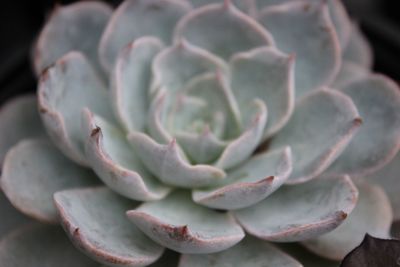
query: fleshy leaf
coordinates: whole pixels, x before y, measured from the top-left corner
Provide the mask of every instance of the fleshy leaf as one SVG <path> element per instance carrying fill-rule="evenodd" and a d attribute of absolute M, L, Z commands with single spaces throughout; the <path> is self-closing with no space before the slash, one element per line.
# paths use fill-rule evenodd
<path fill-rule="evenodd" d="M 130 223 L 125 214 L 125 211 L 138 205 L 137 203 L 128 200 L 117 195 L 105 187 L 91 187 L 93 188 L 62 191 L 55 194 L 54 198 L 62 220 L 62 224 L 74 245 L 90 257 L 104 264 L 117 267 L 122 266 L 127 267 L 146 266 L 155 261 L 162 255 L 163 248 L 150 240 L 136 227 Z"/>
<path fill-rule="evenodd" d="M 127 131 L 144 131 L 146 125 L 147 113 L 149 106 L 148 100 L 149 96 L 149 91 L 151 79 L 151 65 L 155 56 L 162 48 L 162 44 L 157 38 L 149 37 L 143 37 L 138 39 L 123 49 L 117 59 L 113 74 L 112 85 L 113 107 L 116 115 Z"/>
<path fill-rule="evenodd" d="M 97 53 L 97 47 L 102 33 L 108 21 L 111 16 L 112 10 L 110 6 L 99 1 L 86 1 L 79 2 L 65 6 L 56 6 L 49 19 L 46 23 L 39 36 L 34 49 L 34 56 L 33 61 L 36 73 L 38 75 L 45 69 L 50 66 L 67 53 L 71 51 L 79 51 L 85 54 L 92 64 L 100 69 Z"/>
<path fill-rule="evenodd" d="M 6 198 L 4 194 L 0 189 L 0 212 L 1 216 L 0 231 L 0 240 L 5 235 L 11 231 L 13 229 L 20 225 L 25 224 L 31 220 L 14 208 L 7 198 Z"/>
<path fill-rule="evenodd" d="M 268 30 L 272 33 L 279 49 L 287 53 L 295 53 L 296 57 L 296 69 L 295 73 L 296 97 L 300 97 L 311 90 L 317 89 L 333 81 L 339 71 L 341 60 L 339 42 L 329 15 L 327 4 L 323 2 L 294 1 L 283 5 L 273 6 L 265 8 L 260 14 L 259 21 Z"/>
<path fill-rule="evenodd" d="M 262 200 L 271 194 L 283 184 L 289 176 L 291 171 L 291 151 L 288 147 L 282 150 L 274 151 L 256 155 L 240 166 L 227 173 L 227 177 L 219 184 L 208 189 L 195 190 L 191 195 L 194 201 L 202 205 L 212 208 L 225 210 L 238 209 L 250 206 Z"/>
<path fill-rule="evenodd" d="M 100 264 L 91 260 L 74 248 L 60 227 L 37 224 L 30 224 L 19 228 L 10 233 L 0 241 L 0 261 L 4 266 L 21 267 L 27 266 L 32 267 L 57 266 L 58 267 L 96 267 Z"/>
<path fill-rule="evenodd" d="M 101 64 L 105 70 L 111 70 L 119 52 L 122 48 L 136 39 L 145 36 L 152 36 L 157 37 L 167 44 L 171 41 L 172 32 L 177 22 L 190 8 L 186 1 L 168 0 L 125 0 L 116 10 L 109 21 L 101 39 L 99 47 L 99 55 Z"/>
<path fill-rule="evenodd" d="M 351 97 L 357 107 L 364 122 L 359 132 L 336 161 L 331 166 L 328 170 L 329 173 L 345 173 L 354 176 L 362 176 L 373 172 L 387 164 L 396 154 L 400 146 L 400 92 L 398 86 L 392 81 L 384 76 L 378 75 L 368 75 L 370 76 L 355 81 L 349 84 L 344 88 L 341 91 Z"/>
<path fill-rule="evenodd" d="M 350 61 L 363 67 L 366 69 L 371 69 L 373 61 L 373 56 L 372 49 L 364 36 L 358 26 L 358 25 L 354 24 L 351 33 L 349 42 L 343 52 L 343 57 L 346 61 Z"/>
<path fill-rule="evenodd" d="M 59 217 L 53 202 L 53 194 L 58 191 L 71 188 L 84 187 L 96 184 L 98 180 L 92 172 L 77 165 L 70 161 L 53 146 L 53 144 L 46 140 L 34 139 L 28 139 L 20 142 L 7 153 L 4 163 L 2 177 L 0 180 L 3 191 L 14 206 L 23 213 L 38 220 L 50 223 L 59 223 Z"/>
<path fill-rule="evenodd" d="M 292 267 L 302 267 L 302 265 L 290 256 L 277 248 L 276 247 L 258 239 L 251 237 L 247 237 L 236 245 L 222 252 L 204 255 L 182 255 L 179 265 L 179 267 L 198 267 L 211 266 L 216 267 L 235 266 L 258 267 L 275 267 L 279 266 Z"/>
<path fill-rule="evenodd" d="M 308 2 L 312 2 L 321 3 L 326 2 L 328 6 L 330 16 L 339 40 L 340 44 L 342 48 L 346 47 L 348 42 L 350 38 L 351 30 L 351 25 L 352 27 L 351 21 L 343 4 L 342 1 L 332 0 L 308 0 Z M 258 8 L 259 10 L 269 6 L 274 5 L 285 4 L 285 3 L 298 1 L 300 0 L 255 0 L 258 4 Z"/>
<path fill-rule="evenodd" d="M 300 245 L 296 243 L 280 243 L 277 247 L 290 255 L 300 262 L 301 262 L 302 266 L 307 267 L 339 267 L 339 262 L 332 261 L 318 256 L 315 254 L 310 252 Z"/>
<path fill-rule="evenodd" d="M 278 131 L 286 124 L 292 113 L 294 105 L 294 57 L 282 53 L 275 48 L 269 47 L 262 47 L 246 52 L 241 53 L 234 55 L 230 63 L 231 67 L 231 85 L 233 93 L 238 103 L 239 107 L 245 106 L 255 98 L 259 98 L 265 102 L 269 110 L 268 121 L 263 134 L 263 139 L 269 137 Z"/>
<path fill-rule="evenodd" d="M 84 155 L 83 138 L 83 134 L 81 130 L 80 115 L 81 109 L 85 107 L 89 108 L 94 112 L 114 122 L 111 108 L 109 104 L 109 98 L 108 93 L 104 85 L 93 70 L 91 66 L 83 54 L 76 52 L 70 52 L 58 60 L 53 67 L 50 68 L 41 75 L 39 83 L 39 110 L 43 121 L 48 133 L 54 142 L 61 150 L 67 156 L 78 163 L 84 165 L 88 165 Z"/>
<path fill-rule="evenodd" d="M 252 0 L 229 0 L 232 1 L 235 6 L 241 10 L 246 13 L 250 12 L 253 7 L 252 4 Z M 197 8 L 206 5 L 215 3 L 219 3 L 222 1 L 220 0 L 189 0 L 193 7 Z"/>
<path fill-rule="evenodd" d="M 289 145 L 292 149 L 293 155 L 293 171 L 287 183 L 292 184 L 304 182 L 313 179 L 323 172 L 340 154 L 352 138 L 361 124 L 361 119 L 360 119 L 356 108 L 349 97 L 337 91 L 324 89 L 312 92 L 297 101 L 293 115 L 286 126 L 280 131 L 278 135 L 271 140 L 270 148 L 277 148 Z"/>
<path fill-rule="evenodd" d="M 255 99 L 249 106 L 254 111 L 248 112 L 249 117 L 245 119 L 245 126 L 247 123 L 247 129 L 243 132 L 235 139 L 229 143 L 215 164 L 218 167 L 222 169 L 228 169 L 238 165 L 243 162 L 251 156 L 261 142 L 263 134 L 267 119 L 267 108 L 264 103 L 264 102 L 259 99 Z"/>
<path fill-rule="evenodd" d="M 153 91 L 161 87 L 173 93 L 179 90 L 194 77 L 207 72 L 214 72 L 218 70 L 225 70 L 226 68 L 225 64 L 221 59 L 198 47 L 193 46 L 184 40 L 181 40 L 174 45 L 158 54 L 153 63 L 153 76 L 152 91 Z"/>
<path fill-rule="evenodd" d="M 11 100 L 3 105 L 0 111 L 0 166 L 1 166 L 7 151 L 19 141 L 26 138 L 33 138 L 45 136 L 45 132 L 42 125 L 38 112 L 36 96 L 32 95 L 27 95 L 25 96 L 21 96 Z"/>
<path fill-rule="evenodd" d="M 180 191 L 175 191 L 161 201 L 154 202 L 150 202 L 143 204 L 136 209 L 128 211 L 127 214 L 131 221 L 147 235 L 156 242 L 170 249 L 183 253 L 211 253 L 224 250 L 238 243 L 244 236 L 244 232 L 229 214 L 225 213 L 221 213 L 198 205 L 192 202 L 190 196 L 190 192 Z"/>
<path fill-rule="evenodd" d="M 393 210 L 394 220 L 400 220 L 400 160 L 400 153 L 397 153 L 396 157 L 388 164 L 380 170 L 371 174 L 367 177 L 363 177 L 369 182 L 378 185 L 382 187 L 389 198 L 392 205 Z"/>
<path fill-rule="evenodd" d="M 341 263 L 341 267 L 368 266 L 392 266 L 399 265 L 400 240 L 387 240 L 376 238 L 366 234 L 362 243 L 345 257 Z"/>
<path fill-rule="evenodd" d="M 389 200 L 382 189 L 377 186 L 372 186 L 364 183 L 362 184 L 357 184 L 359 191 L 359 197 L 358 202 L 352 213 L 348 217 L 338 228 L 327 234 L 302 242 L 306 247 L 313 252 L 321 256 L 334 260 L 340 260 L 360 243 L 366 233 L 378 237 L 385 238 L 389 237 L 389 233 L 392 220 L 392 213 Z"/>
<path fill-rule="evenodd" d="M 86 109 L 83 114 L 83 127 L 85 131 L 86 145 L 86 152 L 87 158 L 93 169 L 105 184 L 115 191 L 124 196 L 132 199 L 145 201 L 161 199 L 167 195 L 170 189 L 162 184 L 148 172 L 132 149 L 127 141 L 124 133 L 108 122 L 101 118 L 96 116 Z"/>
<path fill-rule="evenodd" d="M 166 145 L 159 144 L 146 135 L 141 133 L 130 133 L 128 139 L 133 146 L 138 156 L 146 167 L 161 181 L 167 184 L 190 188 L 206 186 L 219 180 L 225 177 L 225 172 L 222 170 L 212 166 L 206 165 L 191 165 L 181 158 L 175 139 Z"/>
<path fill-rule="evenodd" d="M 251 207 L 236 211 L 234 213 L 239 222 L 248 233 L 259 238 L 272 241 L 285 242 L 290 242 L 303 240 L 315 237 L 332 230 L 338 226 L 347 216 L 355 206 L 357 198 L 357 190 L 349 177 L 345 176 L 339 177 L 324 177 L 305 183 L 293 186 L 286 186 L 282 187 L 266 199 Z"/>
<path fill-rule="evenodd" d="M 169 108 L 171 104 L 171 95 L 163 88 L 158 91 L 151 103 L 147 120 L 147 125 L 148 131 L 152 138 L 156 141 L 162 144 L 166 144 L 172 140 L 172 136 L 166 127 L 166 116 Z"/>
<path fill-rule="evenodd" d="M 213 4 L 202 7 L 190 12 L 180 20 L 175 29 L 174 36 L 175 42 L 179 42 L 180 39 L 185 38 L 191 43 L 204 49 L 226 60 L 230 58 L 235 53 L 248 50 L 259 46 L 272 45 L 274 42 L 270 34 L 264 28 L 251 18 L 237 9 L 229 0 L 227 0 L 223 3 Z"/>
<path fill-rule="evenodd" d="M 369 75 L 369 71 L 363 67 L 359 65 L 349 61 L 343 61 L 341 67 L 341 68 L 337 76 L 331 86 L 333 88 L 337 89 L 344 88 L 349 84 L 359 79 L 367 77 Z"/>

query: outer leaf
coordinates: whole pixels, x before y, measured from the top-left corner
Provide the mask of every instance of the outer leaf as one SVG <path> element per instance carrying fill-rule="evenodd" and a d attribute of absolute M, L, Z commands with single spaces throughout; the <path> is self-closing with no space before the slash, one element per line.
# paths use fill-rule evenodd
<path fill-rule="evenodd" d="M 70 161 L 62 154 L 47 140 L 32 139 L 22 141 L 12 148 L 7 154 L 4 162 L 4 166 L 1 181 L 1 186 L 4 192 L 13 205 L 24 214 L 39 220 L 50 223 L 59 223 L 59 217 L 53 202 L 53 194 L 58 191 L 71 188 L 83 187 L 96 184 L 97 180 L 92 172 L 77 165 Z"/>
<path fill-rule="evenodd" d="M 0 193 L 0 212 L 1 216 L 0 233 L 0 240 L 5 235 L 8 233 L 17 226 L 24 224 L 30 221 L 30 219 L 29 218 L 25 216 L 14 208 L 9 201 L 5 196 L 1 190 Z"/>
<path fill-rule="evenodd" d="M 319 4 L 325 1 L 328 5 L 329 13 L 336 31 L 340 44 L 342 48 L 346 47 L 350 37 L 351 31 L 351 22 L 346 10 L 342 2 L 343 1 L 331 0 L 308 0 L 309 2 L 313 2 Z M 262 10 L 262 9 L 272 5 L 285 4 L 285 3 L 298 1 L 300 0 L 255 0 L 258 4 L 258 10 Z"/>
<path fill-rule="evenodd" d="M 185 38 L 191 43 L 213 53 L 226 60 L 230 58 L 235 53 L 248 50 L 259 46 L 272 45 L 274 42 L 270 34 L 260 25 L 254 20 L 238 10 L 230 1 L 223 1 L 225 3 L 209 5 L 196 9 L 190 12 L 184 17 L 179 22 L 175 29 L 175 42 L 178 42 L 181 38 Z"/>
<path fill-rule="evenodd" d="M 9 234 L 0 241 L 0 262 L 5 266 L 20 267 L 24 267 L 28 266 L 33 267 L 56 266 L 61 267 L 95 267 L 99 264 L 93 261 L 92 261 L 74 248 L 60 227 L 36 224 L 32 224 L 27 226 L 21 227 L 15 230 Z"/>
<path fill-rule="evenodd" d="M 336 161 L 332 165 L 327 171 L 331 173 L 345 173 L 354 176 L 360 176 L 371 173 L 382 167 L 394 158 L 400 146 L 400 90 L 396 84 L 386 77 L 379 75 L 371 75 L 362 79 L 358 79 L 341 90 L 344 93 L 350 96 L 356 105 L 365 123 L 358 134 Z"/>
<path fill-rule="evenodd" d="M 345 60 L 355 63 L 367 69 L 371 69 L 373 61 L 373 56 L 372 49 L 364 36 L 358 26 L 358 25 L 354 24 L 352 28 L 350 39 L 348 44 L 343 52 L 343 56 Z"/>
<path fill-rule="evenodd" d="M 295 75 L 296 87 L 296 96 L 300 97 L 311 90 L 316 89 L 333 81 L 339 70 L 341 62 L 340 51 L 340 45 L 331 21 L 326 3 L 311 3 L 307 1 L 295 1 L 283 5 L 267 7 L 260 14 L 259 20 L 261 24 L 269 30 L 275 38 L 278 48 L 287 53 L 296 53 L 296 71 Z"/>
<path fill-rule="evenodd" d="M 281 242 L 290 242 L 303 240 L 315 237 L 332 230 L 338 226 L 347 216 L 355 206 L 357 198 L 357 190 L 348 176 L 340 177 L 325 177 L 306 183 L 299 185 L 282 187 L 276 192 L 266 199 L 251 207 L 233 212 L 240 223 L 248 233 L 262 239 Z"/>
<path fill-rule="evenodd" d="M 293 112 L 294 102 L 294 57 L 285 54 L 272 47 L 262 47 L 247 52 L 235 54 L 230 62 L 231 68 L 231 87 L 240 108 L 243 108 L 256 97 L 265 102 L 269 110 L 268 121 L 263 134 L 263 140 L 278 132 L 287 122 Z"/>
<path fill-rule="evenodd" d="M 32 138 L 45 136 L 45 132 L 42 126 L 37 110 L 37 106 L 36 97 L 33 95 L 19 96 L 3 105 L 0 111 L 0 166 L 1 166 L 7 151 L 19 141 L 26 138 Z"/>
<path fill-rule="evenodd" d="M 151 65 L 155 56 L 162 48 L 162 44 L 157 38 L 149 37 L 143 37 L 138 39 L 122 50 L 116 62 L 113 74 L 112 92 L 113 100 L 113 107 L 116 115 L 124 127 L 129 131 L 144 131 L 146 124 L 147 112 L 149 108 L 148 100 L 151 77 Z"/>
<path fill-rule="evenodd" d="M 334 260 L 340 260 L 349 252 L 361 242 L 366 233 L 377 237 L 386 238 L 388 237 L 393 216 L 388 198 L 380 187 L 364 184 L 358 184 L 359 192 L 359 199 L 356 207 L 345 222 L 336 229 L 329 233 L 318 237 L 314 239 L 303 242 L 306 247 L 313 252 L 324 257 Z"/>
<path fill-rule="evenodd" d="M 143 165 L 138 157 L 128 144 L 123 133 L 114 126 L 103 119 L 94 115 L 87 108 L 83 114 L 83 128 L 85 129 L 86 145 L 86 152 L 87 158 L 94 170 L 102 180 L 106 184 L 113 190 L 124 196 L 132 199 L 146 201 L 160 199 L 166 196 L 170 190 L 168 187 L 162 185 L 157 179 L 153 177 Z"/>
<path fill-rule="evenodd" d="M 195 190 L 192 195 L 193 200 L 198 203 L 213 208 L 227 210 L 243 208 L 250 206 L 264 199 L 280 187 L 286 180 L 289 176 L 292 168 L 291 163 L 291 149 L 288 147 L 283 150 L 268 152 L 254 156 L 245 163 L 229 172 L 224 180 L 216 186 L 208 189 Z"/>
<path fill-rule="evenodd" d="M 393 209 L 394 220 L 400 220 L 400 193 L 399 195 L 400 189 L 400 153 L 397 153 L 396 157 L 387 165 L 377 172 L 375 172 L 366 177 L 364 177 L 367 181 L 371 183 L 376 184 L 382 187 L 389 198 Z"/>
<path fill-rule="evenodd" d="M 244 233 L 240 226 L 227 214 L 211 210 L 195 204 L 190 199 L 190 193 L 183 191 L 176 191 L 171 194 L 165 199 L 161 201 L 142 204 L 139 208 L 126 212 L 131 221 L 147 235 L 158 243 L 169 248 L 182 253 L 211 253 L 224 250 L 236 244 L 244 237 Z"/>
<path fill-rule="evenodd" d="M 137 205 L 137 203 L 129 201 L 113 193 L 107 187 L 99 187 L 85 189 L 64 191 L 56 193 L 54 198 L 62 219 L 62 224 L 73 243 L 81 250 L 89 256 L 97 261 L 107 265 L 118 266 L 127 266 L 131 267 L 138 266 L 146 266 L 158 259 L 162 255 L 163 248 L 154 243 L 150 240 L 137 228 L 131 224 L 125 216 L 125 211 Z"/>
<path fill-rule="evenodd" d="M 99 53 L 100 61 L 104 69 L 111 70 L 119 52 L 122 48 L 139 37 L 148 36 L 153 36 L 157 37 L 168 44 L 172 35 L 172 32 L 177 22 L 190 8 L 188 4 L 184 1 L 172 0 L 126 0 L 119 6 L 110 19 L 101 39 L 99 47 Z"/>
<path fill-rule="evenodd" d="M 359 79 L 365 78 L 370 74 L 368 70 L 361 66 L 352 62 L 348 61 L 343 61 L 341 67 L 340 71 L 335 80 L 332 84 L 331 87 L 337 89 L 344 88 L 350 84 L 351 83 Z"/>
<path fill-rule="evenodd" d="M 138 156 L 146 167 L 160 180 L 165 183 L 168 184 L 189 188 L 206 186 L 217 181 L 225 177 L 224 171 L 215 167 L 207 165 L 191 165 L 181 158 L 175 139 L 167 145 L 162 145 L 157 143 L 145 134 L 139 133 L 130 133 L 128 139 L 133 146 Z"/>
<path fill-rule="evenodd" d="M 243 132 L 238 137 L 228 144 L 224 151 L 215 164 L 218 167 L 222 169 L 228 169 L 238 165 L 243 162 L 253 154 L 259 144 L 261 143 L 263 134 L 267 119 L 267 109 L 263 101 L 259 99 L 255 99 L 252 104 L 252 108 L 254 111 L 248 113 L 249 117 L 245 119 L 247 125 L 247 129 Z"/>
<path fill-rule="evenodd" d="M 292 149 L 293 155 L 293 171 L 287 183 L 292 184 L 304 182 L 313 179 L 323 172 L 340 154 L 350 141 L 361 124 L 357 110 L 350 98 L 343 94 L 336 91 L 324 89 L 312 92 L 307 95 L 296 103 L 294 114 L 284 129 L 282 129 L 278 135 L 271 140 L 270 148 L 277 148 L 289 145 Z"/>
<path fill-rule="evenodd" d="M 186 40 L 181 40 L 173 46 L 162 51 L 155 59 L 153 63 L 153 80 L 152 89 L 155 90 L 162 87 L 171 92 L 176 92 L 181 89 L 188 82 L 194 77 L 207 72 L 214 72 L 220 69 L 225 71 L 226 67 L 225 64 L 221 59 L 198 47 L 191 45 Z"/>
<path fill-rule="evenodd" d="M 211 266 L 216 267 L 235 266 L 258 267 L 275 267 L 279 266 L 292 267 L 302 267 L 301 264 L 287 254 L 266 242 L 250 237 L 246 237 L 243 241 L 229 249 L 218 253 L 203 255 L 182 255 L 179 265 L 179 267 L 198 267 Z"/>
<path fill-rule="evenodd" d="M 97 58 L 97 47 L 102 33 L 111 15 L 112 11 L 111 7 L 106 4 L 99 1 L 86 1 L 84 2 L 79 2 L 65 6 L 56 6 L 41 32 L 34 49 L 34 66 L 35 70 L 38 75 L 44 70 L 51 65 L 68 52 L 73 51 L 81 51 L 96 67 L 100 67 Z"/>
<path fill-rule="evenodd" d="M 252 5 L 252 1 L 244 0 L 228 0 L 233 2 L 235 6 L 244 12 L 248 13 L 249 12 L 251 11 Z M 216 3 L 220 3 L 222 1 L 218 0 L 189 0 L 193 7 L 197 8 L 208 4 Z"/>
<path fill-rule="evenodd" d="M 105 87 L 93 70 L 87 60 L 81 53 L 75 52 L 70 52 L 55 63 L 56 64 L 41 75 L 39 83 L 39 110 L 45 126 L 54 143 L 60 148 L 63 153 L 76 162 L 83 165 L 87 164 L 84 153 L 83 138 L 83 134 L 81 130 L 80 115 L 82 108 L 87 107 L 97 114 L 109 120 L 113 120 L 112 112 L 108 102 L 109 101 L 108 94 Z"/>

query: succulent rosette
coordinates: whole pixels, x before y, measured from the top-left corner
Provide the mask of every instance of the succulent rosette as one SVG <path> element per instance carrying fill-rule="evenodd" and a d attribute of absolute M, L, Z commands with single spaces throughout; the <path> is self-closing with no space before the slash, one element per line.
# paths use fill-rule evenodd
<path fill-rule="evenodd" d="M 75 246 L 94 261 L 77 252 L 57 227 L 38 225 L 15 230 L 0 241 L 0 261 L 15 266 L 167 266 L 170 259 L 180 257 L 178 267 L 209 266 L 332 266 L 361 241 L 366 233 L 388 239 L 392 220 L 400 218 L 399 180 L 400 103 L 400 94 L 398 86 L 385 76 L 371 73 L 371 51 L 356 25 L 349 19 L 340 1 L 300 0 L 217 1 L 195 0 L 126 0 L 113 12 L 111 7 L 101 2 L 82 2 L 55 8 L 40 34 L 33 49 L 33 66 L 39 78 L 37 96 L 23 96 L 11 101 L 2 108 L 0 115 L 0 158 L 2 165 L 1 187 L 9 201 L 21 212 L 42 222 L 61 225 Z M 301 246 L 282 244 L 300 242 Z"/>

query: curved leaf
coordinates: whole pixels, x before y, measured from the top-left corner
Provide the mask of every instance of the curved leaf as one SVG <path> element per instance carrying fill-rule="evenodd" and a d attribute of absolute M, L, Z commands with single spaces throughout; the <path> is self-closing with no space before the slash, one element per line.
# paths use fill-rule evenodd
<path fill-rule="evenodd" d="M 166 145 L 159 144 L 146 135 L 141 133 L 132 133 L 128 135 L 128 139 L 138 156 L 146 167 L 161 181 L 167 184 L 175 185 L 181 187 L 192 188 L 206 186 L 219 180 L 225 177 L 225 171 L 209 165 L 191 165 L 181 158 L 175 139 Z"/>
<path fill-rule="evenodd" d="M 179 267 L 198 267 L 211 266 L 216 267 L 235 266 L 258 267 L 275 267 L 279 266 L 292 267 L 302 267 L 302 265 L 290 256 L 272 245 L 271 245 L 266 242 L 251 237 L 247 237 L 236 245 L 224 251 L 217 253 L 202 255 L 187 254 L 182 255 L 179 265 Z"/>
<path fill-rule="evenodd" d="M 102 33 L 108 21 L 111 16 L 112 10 L 110 6 L 99 1 L 86 1 L 84 2 L 79 2 L 65 6 L 56 6 L 41 32 L 35 45 L 33 59 L 34 67 L 37 75 L 50 66 L 67 53 L 71 51 L 79 51 L 83 53 L 98 70 L 101 70 L 98 60 L 97 51 L 97 47 Z"/>
<path fill-rule="evenodd" d="M 308 249 L 317 254 L 326 258 L 334 260 L 340 260 L 360 243 L 366 233 L 378 237 L 385 238 L 389 237 L 389 233 L 392 220 L 392 213 L 389 201 L 383 190 L 379 187 L 369 185 L 365 183 L 357 185 L 359 192 L 359 199 L 357 204 L 353 211 L 344 222 L 343 224 L 333 231 L 310 240 L 302 242 Z"/>
<path fill-rule="evenodd" d="M 96 267 L 100 264 L 91 260 L 74 248 L 60 227 L 36 224 L 30 224 L 30 225 L 18 228 L 9 234 L 0 241 L 0 263 L 4 263 L 8 266 L 19 267 L 23 267 L 27 266 L 34 267 L 52 266 L 65 267 Z"/>
<path fill-rule="evenodd" d="M 296 57 L 296 69 L 295 73 L 296 97 L 300 97 L 311 90 L 317 89 L 333 81 L 339 70 L 341 62 L 340 45 L 331 20 L 329 14 L 327 4 L 323 2 L 295 1 L 282 5 L 267 7 L 261 11 L 259 18 L 260 23 L 270 31 L 274 37 L 278 48 L 287 53 L 295 53 Z"/>
<path fill-rule="evenodd" d="M 70 52 L 58 60 L 53 67 L 50 68 L 40 76 L 38 93 L 39 101 L 39 111 L 47 131 L 55 144 L 68 157 L 80 164 L 88 165 L 84 154 L 83 135 L 81 130 L 80 115 L 82 108 L 87 107 L 97 114 L 101 115 L 105 118 L 114 121 L 109 103 L 109 98 L 108 93 L 104 85 L 93 70 L 91 66 L 83 54 L 76 52 Z"/>
<path fill-rule="evenodd" d="M 225 64 L 221 59 L 198 47 L 192 45 L 183 39 L 178 42 L 174 45 L 164 50 L 158 54 L 153 63 L 152 69 L 153 71 L 153 78 L 152 89 L 153 91 L 161 87 L 173 93 L 179 90 L 194 77 L 207 72 L 214 72 L 218 70 L 225 70 L 226 68 Z"/>
<path fill-rule="evenodd" d="M 192 197 L 195 202 L 208 207 L 212 208 L 225 210 L 238 209 L 250 206 L 262 200 L 271 194 L 281 186 L 286 181 L 290 174 L 292 169 L 291 162 L 291 149 L 288 147 L 281 150 L 255 155 L 243 164 L 227 173 L 227 177 L 217 185 L 207 189 L 193 190 Z"/>
<path fill-rule="evenodd" d="M 248 233 L 259 238 L 272 241 L 285 242 L 290 242 L 303 240 L 315 237 L 332 230 L 338 226 L 347 216 L 355 206 L 357 198 L 357 190 L 348 176 L 340 177 L 322 177 L 307 183 L 293 186 L 286 186 L 282 187 L 266 199 L 251 207 L 240 210 L 234 212 L 236 218 Z"/>
<path fill-rule="evenodd" d="M 162 45 L 159 39 L 151 37 L 143 37 L 136 40 L 122 50 L 117 59 L 113 73 L 111 91 L 112 89 L 113 106 L 116 116 L 127 131 L 132 131 L 136 130 L 141 131 L 145 130 L 147 114 L 149 106 L 149 91 L 151 79 L 151 65 L 155 56 L 162 49 Z"/>
<path fill-rule="evenodd" d="M 267 108 L 264 102 L 259 99 L 255 99 L 249 109 L 251 109 L 254 111 L 248 112 L 247 118 L 243 119 L 247 125 L 247 129 L 241 133 L 238 137 L 234 139 L 228 144 L 223 152 L 214 165 L 222 169 L 228 169 L 238 165 L 244 161 L 251 156 L 261 142 L 263 134 L 267 119 Z"/>
<path fill-rule="evenodd" d="M 326 172 L 338 174 L 345 173 L 354 176 L 362 176 L 374 172 L 389 162 L 396 154 L 400 146 L 400 89 L 396 84 L 385 76 L 377 75 L 370 75 L 366 77 L 355 81 L 340 90 L 351 97 L 357 107 L 364 122 L 359 132 L 336 161 L 330 167 Z"/>
<path fill-rule="evenodd" d="M 19 141 L 26 138 L 31 138 L 44 137 L 45 133 L 38 112 L 36 96 L 32 95 L 25 95 L 13 99 L 3 105 L 0 111 L 0 127 L 1 131 L 0 138 L 0 166 L 1 166 L 7 151 Z"/>
<path fill-rule="evenodd" d="M 15 207 L 23 213 L 38 220 L 50 223 L 59 223 L 59 218 L 58 213 L 53 202 L 53 194 L 58 191 L 71 188 L 84 187 L 98 183 L 98 181 L 90 170 L 84 169 L 70 161 L 62 154 L 48 140 L 31 139 L 21 141 L 8 152 L 5 159 L 2 177 L 0 180 L 1 187 L 8 198 Z"/>
<path fill-rule="evenodd" d="M 149 172 L 143 165 L 138 157 L 128 143 L 124 134 L 114 126 L 103 119 L 91 113 L 89 110 L 85 109 L 83 115 L 83 126 L 85 131 L 86 145 L 86 152 L 87 158 L 93 169 L 107 186 L 113 190 L 124 196 L 132 199 L 145 201 L 161 199 L 169 193 L 170 189 L 162 184 L 154 177 Z"/>
<path fill-rule="evenodd" d="M 315 91 L 310 93 L 298 101 L 297 101 L 293 115 L 286 126 L 280 131 L 278 135 L 271 140 L 270 145 L 271 149 L 282 147 L 289 145 L 292 149 L 293 155 L 293 171 L 287 183 L 291 184 L 300 183 L 313 179 L 323 172 L 340 154 L 353 137 L 362 123 L 355 106 L 349 97 L 336 91 L 324 89 Z"/>
<path fill-rule="evenodd" d="M 129 222 L 125 215 L 125 211 L 137 205 L 138 204 L 123 198 L 117 195 L 105 187 L 91 187 L 93 188 L 62 191 L 55 194 L 54 198 L 62 220 L 62 224 L 74 245 L 90 257 L 101 263 L 118 267 L 126 266 L 133 267 L 145 266 L 157 260 L 163 252 L 163 248 L 150 240 L 137 228 Z"/>
<path fill-rule="evenodd" d="M 184 191 L 175 191 L 162 201 L 154 202 L 150 202 L 143 204 L 136 209 L 128 211 L 127 214 L 131 221 L 147 235 L 158 243 L 173 250 L 183 253 L 211 253 L 224 250 L 236 244 L 244 237 L 244 233 L 240 226 L 227 213 L 220 213 L 195 204 L 191 201 L 189 193 Z"/>
<path fill-rule="evenodd" d="M 145 36 L 152 36 L 157 37 L 167 44 L 171 41 L 172 32 L 177 22 L 190 8 L 187 2 L 175 0 L 126 0 L 119 6 L 113 14 L 101 38 L 99 49 L 99 56 L 101 64 L 105 70 L 112 70 L 114 64 L 118 54 L 121 49 L 136 39 Z"/>
<path fill-rule="evenodd" d="M 272 45 L 274 42 L 270 34 L 260 25 L 250 17 L 241 12 L 229 1 L 224 1 L 224 3 L 208 5 L 194 10 L 190 12 L 180 20 L 175 29 L 174 36 L 175 43 L 184 38 L 191 43 L 204 49 L 226 60 L 230 58 L 235 53 L 248 50 L 259 46 Z"/>
<path fill-rule="evenodd" d="M 255 98 L 259 98 L 267 105 L 269 114 L 267 124 L 264 130 L 263 137 L 264 140 L 279 131 L 288 121 L 293 111 L 294 105 L 294 56 L 282 53 L 275 48 L 269 47 L 262 47 L 246 52 L 235 54 L 232 58 L 230 63 L 231 71 L 231 88 L 240 108 L 245 106 Z"/>

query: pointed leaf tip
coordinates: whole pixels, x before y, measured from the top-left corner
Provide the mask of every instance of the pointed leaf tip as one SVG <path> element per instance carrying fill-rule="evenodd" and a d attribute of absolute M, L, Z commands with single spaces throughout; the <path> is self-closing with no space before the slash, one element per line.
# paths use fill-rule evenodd
<path fill-rule="evenodd" d="M 176 191 L 167 196 L 163 201 L 145 203 L 134 210 L 127 211 L 127 214 L 131 221 L 152 239 L 158 243 L 171 249 L 183 253 L 211 253 L 224 250 L 239 242 L 244 236 L 243 229 L 226 213 L 220 213 L 201 206 L 197 205 L 191 201 L 189 193 L 184 191 Z"/>

